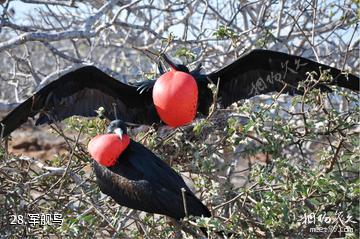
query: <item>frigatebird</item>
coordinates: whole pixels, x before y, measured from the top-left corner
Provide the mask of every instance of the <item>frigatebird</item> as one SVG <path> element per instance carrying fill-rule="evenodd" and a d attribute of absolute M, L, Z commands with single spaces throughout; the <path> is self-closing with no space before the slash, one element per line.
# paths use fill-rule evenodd
<path fill-rule="evenodd" d="M 111 122 L 108 128 L 107 135 L 100 135 L 101 139 L 95 138 L 95 142 L 90 141 L 89 146 L 89 151 L 93 158 L 93 166 L 96 176 L 98 185 L 103 193 L 111 197 L 120 205 L 139 210 L 151 213 L 166 215 L 177 220 L 181 219 L 188 215 L 208 217 L 212 216 L 207 207 L 196 197 L 188 187 L 180 175 L 152 152 L 141 144 L 132 140 L 123 140 L 127 133 L 126 125 L 120 120 L 116 120 Z M 113 139 L 114 131 L 117 135 L 118 139 Z M 112 152 L 107 152 L 110 147 L 115 148 Z M 123 143 L 126 147 L 121 147 Z"/>
<path fill-rule="evenodd" d="M 113 108 L 113 102 L 117 105 L 118 116 L 125 121 L 142 124 L 150 124 L 160 122 L 152 97 L 152 88 L 155 81 L 146 81 L 136 86 L 122 83 L 109 76 L 94 66 L 84 66 L 62 76 L 44 87 L 9 113 L 1 122 L 4 127 L 0 128 L 3 136 L 7 136 L 29 118 L 39 114 L 36 124 L 50 123 L 54 121 L 59 121 L 74 115 L 87 116 L 97 116 L 95 110 L 102 106 L 105 110 L 105 116 L 111 120 L 115 119 Z M 222 106 L 226 107 L 241 99 L 246 99 L 256 95 L 277 91 L 301 94 L 302 90 L 298 88 L 298 83 L 305 80 L 308 72 L 315 72 L 319 77 L 320 71 L 327 70 L 332 77 L 330 82 L 324 84 L 320 83 L 319 87 L 326 88 L 326 84 L 339 86 L 359 92 L 359 78 L 351 73 L 345 74 L 340 70 L 305 58 L 284 53 L 266 50 L 254 50 L 242 56 L 230 64 L 209 74 L 202 74 L 198 68 L 191 72 L 186 66 L 173 63 L 166 55 L 163 59 L 175 70 L 185 72 L 193 76 L 197 84 L 198 92 L 197 111 L 203 114 L 208 114 L 209 107 L 212 103 L 213 99 L 212 91 L 207 87 L 210 80 L 215 84 L 219 83 L 218 97 Z"/>

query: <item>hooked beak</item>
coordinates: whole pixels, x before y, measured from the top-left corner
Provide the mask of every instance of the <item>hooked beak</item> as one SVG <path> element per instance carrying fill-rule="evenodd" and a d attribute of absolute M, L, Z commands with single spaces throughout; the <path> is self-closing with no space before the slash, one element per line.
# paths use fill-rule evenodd
<path fill-rule="evenodd" d="M 116 128 L 114 131 L 114 133 L 118 135 L 121 140 L 122 140 L 123 132 L 124 131 L 120 128 Z"/>
<path fill-rule="evenodd" d="M 179 70 L 179 69 L 178 65 L 171 60 L 170 59 L 165 53 L 161 53 L 160 56 L 173 70 Z"/>

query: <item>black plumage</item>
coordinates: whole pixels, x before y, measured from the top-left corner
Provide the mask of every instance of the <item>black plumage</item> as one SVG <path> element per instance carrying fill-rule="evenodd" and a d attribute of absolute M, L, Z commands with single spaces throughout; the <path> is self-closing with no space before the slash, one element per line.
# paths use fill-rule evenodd
<path fill-rule="evenodd" d="M 96 116 L 95 110 L 102 105 L 106 109 L 105 116 L 112 120 L 115 119 L 112 103 L 116 103 L 118 112 L 123 120 L 135 123 L 150 124 L 160 122 L 152 100 L 152 87 L 156 81 L 146 81 L 134 86 L 121 83 L 93 66 L 85 66 L 62 76 L 58 79 L 43 88 L 8 114 L 1 122 L 6 126 L 2 136 L 6 136 L 26 121 L 28 117 L 35 117 L 39 112 L 40 116 L 36 123 L 49 123 L 53 121 L 60 121 L 73 115 L 88 116 Z M 359 91 L 359 78 L 352 74 L 344 74 L 338 69 L 315 62 L 308 59 L 283 53 L 266 50 L 254 50 L 242 56 L 232 63 L 209 74 L 203 74 L 197 69 L 191 72 L 183 65 L 175 64 L 165 56 L 166 61 L 175 69 L 191 73 L 197 81 L 199 93 L 198 106 L 198 111 L 206 115 L 212 102 L 212 93 L 207 86 L 210 81 L 216 84 L 220 79 L 218 96 L 221 105 L 225 107 L 241 99 L 246 99 L 256 95 L 282 90 L 286 86 L 283 92 L 302 94 L 301 90 L 297 89 L 298 83 L 308 78 L 306 72 L 315 72 L 320 76 L 320 70 L 329 70 L 333 78 L 328 84 L 343 87 L 355 91 Z M 326 89 L 326 83 L 321 83 L 318 87 Z"/>
<path fill-rule="evenodd" d="M 119 204 L 131 208 L 151 213 L 166 215 L 178 220 L 186 216 L 181 188 L 185 189 L 185 198 L 187 211 L 188 215 L 209 217 L 212 215 L 207 208 L 191 191 L 185 183 L 181 176 L 148 149 L 138 142 L 131 140 L 127 148 L 120 156 L 114 166 L 108 167 L 101 166 L 94 159 L 94 170 L 97 178 L 97 182 L 102 192 L 110 196 Z M 126 133 L 126 129 L 122 121 L 118 120 L 112 122 L 109 128 L 109 132 L 113 132 L 114 128 L 120 127 Z"/>
<path fill-rule="evenodd" d="M 150 124 L 160 121 L 153 104 L 152 99 L 151 92 L 144 92 L 144 94 L 139 94 L 137 87 L 125 84 L 120 82 L 93 66 L 84 66 L 62 76 L 58 79 L 45 86 L 9 113 L 1 122 L 5 127 L 3 131 L 3 137 L 7 136 L 14 130 L 27 121 L 29 117 L 33 117 L 39 114 L 36 124 L 50 123 L 56 121 L 60 121 L 74 115 L 90 117 L 97 115 L 96 110 L 100 107 L 104 107 L 105 110 L 104 115 L 110 119 L 115 119 L 114 104 L 119 118 L 127 121 L 145 124 Z"/>
<path fill-rule="evenodd" d="M 359 91 L 360 82 L 358 77 L 352 74 L 347 74 L 343 73 L 338 69 L 322 64 L 313 61 L 305 58 L 274 51 L 264 50 L 253 50 L 229 65 L 207 75 L 216 84 L 220 78 L 219 95 L 222 100 L 222 106 L 226 107 L 235 102 L 241 99 L 247 99 L 256 95 L 277 91 L 278 92 L 283 88 L 286 82 L 287 86 L 283 93 L 300 94 L 304 93 L 297 89 L 298 83 L 307 79 L 307 72 L 316 72 L 317 76 L 320 77 L 320 70 L 328 70 L 333 79 L 329 82 L 329 85 L 337 85 L 355 91 Z M 326 83 L 322 86 L 326 89 Z"/>

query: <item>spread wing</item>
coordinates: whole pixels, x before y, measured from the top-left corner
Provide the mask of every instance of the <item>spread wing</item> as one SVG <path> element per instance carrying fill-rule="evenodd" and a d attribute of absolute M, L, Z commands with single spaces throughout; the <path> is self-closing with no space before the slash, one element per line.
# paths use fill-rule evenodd
<path fill-rule="evenodd" d="M 164 162 L 149 150 L 142 145 L 132 141 L 128 147 L 119 158 L 117 164 L 108 168 L 98 165 L 95 161 L 94 166 L 98 184 L 102 192 L 112 197 L 119 204 L 127 207 L 152 213 L 162 214 L 177 219 L 185 217 L 181 188 L 186 190 L 185 195 L 188 213 L 189 215 L 210 217 L 211 215 L 208 209 L 194 195 L 186 185 L 184 181 L 179 174 L 178 174 Z"/>
<path fill-rule="evenodd" d="M 313 61 L 305 58 L 284 53 L 265 50 L 254 50 L 249 53 L 241 57 L 232 63 L 222 68 L 207 75 L 216 85 L 220 79 L 218 96 L 221 98 L 221 104 L 225 107 L 241 99 L 246 99 L 261 94 L 277 91 L 281 91 L 286 83 L 287 85 L 284 92 L 302 94 L 297 88 L 299 82 L 304 81 L 307 77 L 307 72 L 316 72 L 320 77 L 320 70 L 329 70 L 333 78 L 329 85 L 337 85 L 355 91 L 359 91 L 359 86 L 360 82 L 358 77 L 352 74 L 345 74 L 335 68 L 322 64 Z M 200 93 L 204 95 L 203 100 L 200 100 L 199 111 L 205 111 L 211 103 L 209 96 L 209 91 L 203 78 L 198 80 L 199 92 L 199 98 L 201 98 Z M 322 88 L 326 89 L 325 83 Z"/>
<path fill-rule="evenodd" d="M 111 120 L 115 119 L 113 103 L 115 103 L 118 117 L 125 121 L 149 124 L 160 121 L 156 113 L 151 96 L 151 92 L 145 92 L 141 95 L 136 89 L 136 87 L 125 84 L 118 81 L 106 74 L 94 66 L 85 66 L 64 75 L 44 87 L 8 114 L 1 122 L 5 126 L 3 131 L 3 136 L 7 136 L 22 124 L 27 121 L 28 117 L 32 117 L 39 115 L 36 124 L 50 123 L 54 121 L 60 121 L 74 115 L 89 117 L 98 115 L 95 111 L 102 106 L 105 110 L 105 116 Z"/>

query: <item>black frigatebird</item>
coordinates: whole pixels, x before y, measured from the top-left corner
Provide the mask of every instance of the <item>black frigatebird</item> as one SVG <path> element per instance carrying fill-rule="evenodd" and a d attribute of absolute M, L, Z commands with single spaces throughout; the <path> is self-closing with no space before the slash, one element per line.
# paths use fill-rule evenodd
<path fill-rule="evenodd" d="M 2 120 L 1 131 L 5 137 L 22 124 L 27 121 L 28 117 L 33 117 L 38 114 L 37 124 L 49 123 L 55 121 L 60 121 L 73 115 L 88 116 L 96 116 L 95 110 L 102 106 L 106 109 L 105 116 L 112 120 L 116 118 L 112 109 L 112 103 L 116 103 L 120 118 L 128 122 L 144 124 L 160 123 L 160 119 L 155 108 L 152 95 L 152 91 L 155 81 L 146 81 L 137 86 L 128 85 L 120 82 L 93 66 L 85 66 L 66 74 L 42 88 L 12 111 Z M 202 74 L 198 68 L 191 72 L 186 66 L 175 64 L 164 55 L 165 60 L 175 71 L 189 73 L 197 82 L 198 94 L 196 111 L 204 114 L 208 114 L 209 107 L 212 103 L 213 97 L 211 90 L 207 87 L 210 79 L 216 85 L 220 79 L 218 97 L 222 106 L 226 107 L 239 100 L 249 98 L 256 95 L 282 90 L 289 93 L 302 93 L 297 87 L 299 82 L 307 78 L 307 72 L 315 72 L 320 76 L 320 70 L 328 70 L 332 77 L 328 85 L 337 85 L 355 91 L 359 91 L 359 78 L 351 73 L 344 74 L 341 70 L 297 56 L 266 50 L 253 50 L 230 64 L 209 74 Z M 178 105 L 182 104 L 181 99 L 177 101 Z"/>
<path fill-rule="evenodd" d="M 207 207 L 195 196 L 185 183 L 181 176 L 163 161 L 143 145 L 128 138 L 127 134 L 126 126 L 122 120 L 116 120 L 111 122 L 108 128 L 108 134 L 97 136 L 90 141 L 88 149 L 91 155 L 94 160 L 93 165 L 97 180 L 97 183 L 103 193 L 111 197 L 120 205 L 139 210 L 151 213 L 166 215 L 177 220 L 181 219 L 188 215 L 198 216 L 211 217 L 211 214 Z"/>

